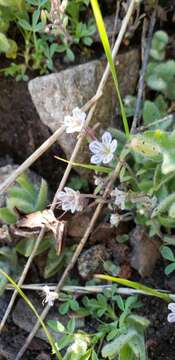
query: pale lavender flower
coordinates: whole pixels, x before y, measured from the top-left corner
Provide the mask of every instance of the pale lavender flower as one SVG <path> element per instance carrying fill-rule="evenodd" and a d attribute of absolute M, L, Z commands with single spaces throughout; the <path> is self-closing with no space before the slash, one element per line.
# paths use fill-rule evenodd
<path fill-rule="evenodd" d="M 82 111 L 77 107 L 72 111 L 72 116 L 70 115 L 65 116 L 64 119 L 64 124 L 66 128 L 66 133 L 70 133 L 79 132 L 81 131 L 85 123 L 86 115 L 86 113 Z"/>
<path fill-rule="evenodd" d="M 82 211 L 83 207 L 83 200 L 79 191 L 76 191 L 71 188 L 65 186 L 64 191 L 59 191 L 57 195 L 57 197 L 61 204 L 63 210 L 66 211 L 70 211 L 73 213 L 76 211 Z"/>
<path fill-rule="evenodd" d="M 169 303 L 168 305 L 168 309 L 172 312 L 169 313 L 167 318 L 168 322 L 172 323 L 175 322 L 175 303 Z"/>
<path fill-rule="evenodd" d="M 58 294 L 54 291 L 50 291 L 49 287 L 46 284 L 42 289 L 45 296 L 45 297 L 42 303 L 43 303 L 43 305 L 46 303 L 48 303 L 49 306 L 53 306 L 54 304 L 54 302 L 57 298 L 58 300 Z"/>
<path fill-rule="evenodd" d="M 89 148 L 92 153 L 94 154 L 91 158 L 91 163 L 98 164 L 102 163 L 106 164 L 110 162 L 113 158 L 114 157 L 114 153 L 117 147 L 117 140 L 112 140 L 112 137 L 110 133 L 109 132 L 105 132 L 102 137 L 102 142 L 101 142 L 97 140 L 93 141 L 89 144 Z"/>
<path fill-rule="evenodd" d="M 114 204 L 120 208 L 122 210 L 126 209 L 125 208 L 126 193 L 122 191 L 117 188 L 116 188 L 111 192 L 111 196 L 114 196 L 115 197 Z"/>

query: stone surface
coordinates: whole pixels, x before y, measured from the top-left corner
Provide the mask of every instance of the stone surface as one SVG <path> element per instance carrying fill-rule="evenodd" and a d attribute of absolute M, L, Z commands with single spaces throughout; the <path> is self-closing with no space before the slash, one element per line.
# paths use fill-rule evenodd
<path fill-rule="evenodd" d="M 109 40 L 111 40 L 113 36 L 114 27 L 115 19 L 115 15 L 116 14 L 104 17 L 104 22 L 108 37 Z M 101 39 L 98 30 L 97 30 L 95 34 L 92 37 L 95 43 L 96 42 L 101 42 Z M 118 19 L 117 24 L 115 31 L 115 35 L 117 34 L 120 29 L 121 25 L 121 21 L 122 20 Z"/>
<path fill-rule="evenodd" d="M 101 245 L 95 245 L 84 251 L 80 256 L 78 260 L 78 270 L 79 274 L 83 279 L 87 279 L 95 274 L 95 272 L 102 271 L 103 269 L 103 261 L 108 260 L 110 256 L 110 252 L 105 246 Z"/>
<path fill-rule="evenodd" d="M 73 109 L 77 106 L 81 107 L 83 105 L 94 96 L 103 73 L 105 66 L 104 60 L 94 60 L 84 64 L 78 65 L 60 72 L 36 78 L 30 81 L 28 87 L 33 101 L 43 123 L 53 132 L 61 126 L 65 115 L 70 114 Z M 122 96 L 133 93 L 136 86 L 139 68 L 139 53 L 138 49 L 133 49 L 117 56 L 117 69 L 119 80 L 120 88 Z M 98 122 L 100 123 L 100 130 L 101 132 L 109 126 L 116 126 L 116 108 L 117 104 L 115 87 L 111 76 L 110 76 L 105 87 L 103 95 L 99 100 L 91 125 L 92 126 Z M 69 160 L 77 139 L 77 134 L 64 134 L 58 138 L 58 143 Z M 85 162 L 89 161 L 89 154 L 88 147 L 83 146 L 78 155 L 76 160 L 79 162 Z"/>
<path fill-rule="evenodd" d="M 27 87 L 27 83 L 23 81 L 17 82 L 15 78 L 6 78 L 2 72 L 0 75 L 0 152 L 0 156 L 4 157 L 8 154 L 17 163 L 21 163 L 30 155 L 51 135 L 48 127 L 41 122 L 39 117 L 33 104 Z M 48 180 L 55 190 L 64 172 L 63 165 L 59 163 L 54 159 L 54 155 L 64 156 L 58 144 L 55 144 L 38 160 L 34 163 L 33 168 L 36 171 L 42 176 Z M 0 68 L 4 67 L 4 59 L 2 59 Z"/>
<path fill-rule="evenodd" d="M 20 298 L 17 303 L 12 314 L 12 318 L 14 323 L 20 328 L 21 328 L 27 332 L 31 331 L 36 322 L 36 317 L 32 312 L 28 306 L 24 301 L 24 300 Z M 60 321 L 63 325 L 66 325 L 70 318 L 66 315 L 63 316 L 59 314 L 57 308 L 52 307 L 49 312 L 49 313 L 46 318 L 45 322 L 46 324 L 48 320 L 56 320 Z M 30 299 L 39 314 L 43 311 L 42 300 L 42 298 L 39 299 L 35 297 L 37 296 L 30 295 L 29 299 Z M 37 337 L 46 341 L 48 341 L 43 329 L 40 328 L 36 335 Z M 83 318 L 79 318 L 81 319 L 76 319 L 76 328 L 80 328 L 84 327 L 84 322 Z M 56 340 L 59 340 L 62 335 L 62 334 L 54 332 L 49 327 L 49 332 L 53 335 Z"/>
<path fill-rule="evenodd" d="M 132 252 L 131 256 L 130 263 L 133 268 L 137 270 L 142 277 L 150 276 L 151 275 L 156 263 L 160 256 L 160 253 L 159 248 L 161 244 L 160 239 L 157 237 L 150 238 L 148 234 L 147 229 L 141 226 L 138 226 L 131 232 L 130 237 L 130 243 L 132 246 Z"/>

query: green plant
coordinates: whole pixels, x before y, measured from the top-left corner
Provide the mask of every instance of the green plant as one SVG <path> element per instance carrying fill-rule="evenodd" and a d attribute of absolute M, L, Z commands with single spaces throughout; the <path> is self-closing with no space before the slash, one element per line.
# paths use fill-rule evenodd
<path fill-rule="evenodd" d="M 175 269 L 175 257 L 173 253 L 173 252 L 169 246 L 162 246 L 160 252 L 161 250 L 161 254 L 163 258 L 169 261 L 170 261 L 170 265 L 169 263 L 165 268 L 165 273 L 166 275 L 170 275 Z"/>
<path fill-rule="evenodd" d="M 103 294 L 99 294 L 94 298 L 87 296 L 82 299 L 83 308 L 78 307 L 74 308 L 75 314 L 91 315 L 92 317 L 97 319 L 96 327 L 92 333 L 88 333 L 81 331 L 75 331 L 75 318 L 72 318 L 68 323 L 66 327 L 57 321 L 49 321 L 48 324 L 53 330 L 62 334 L 60 341 L 55 344 L 60 351 L 69 345 L 64 358 L 65 359 L 74 355 L 74 359 L 97 359 L 106 358 L 113 359 L 118 354 L 121 360 L 128 358 L 136 359 L 140 355 L 142 360 L 146 358 L 144 339 L 144 330 L 149 325 L 149 321 L 142 317 L 132 313 L 132 310 L 136 308 L 140 305 L 136 296 L 130 296 L 125 300 L 120 296 L 116 294 L 116 287 L 114 286 L 113 288 L 105 290 Z M 100 343 L 103 344 L 100 355 L 97 351 L 98 347 Z M 121 312 L 120 316 L 116 315 L 118 308 Z M 70 303 L 71 296 L 69 296 L 69 301 Z M 75 350 L 79 348 L 79 352 Z"/>
<path fill-rule="evenodd" d="M 14 224 L 17 222 L 17 218 L 16 209 L 20 211 L 25 214 L 27 214 L 41 210 L 44 210 L 48 202 L 47 195 L 48 190 L 47 187 L 47 183 L 42 178 L 41 185 L 39 190 L 29 181 L 28 176 L 24 174 L 16 179 L 17 184 L 9 189 L 7 195 L 6 203 L 6 207 L 0 208 L 0 219 L 8 224 Z"/>
<path fill-rule="evenodd" d="M 5 53 L 6 57 L 15 60 L 18 54 L 24 58 L 24 62 L 19 64 L 13 63 L 1 70 L 7 75 L 16 76 L 16 80 L 27 80 L 26 71 L 31 68 L 38 71 L 42 74 L 54 69 L 53 61 L 55 53 L 65 53 L 68 61 L 74 61 L 75 57 L 72 47 L 74 44 L 80 46 L 83 44 L 87 46 L 91 45 L 93 41 L 91 36 L 93 35 L 96 29 L 92 19 L 89 19 L 87 23 L 81 21 L 81 16 L 89 5 L 89 1 L 82 1 L 70 0 L 66 7 L 62 9 L 58 1 L 58 8 L 54 8 L 54 3 L 50 0 L 6 0 L 8 1 L 0 0 L 0 17 L 1 21 L 0 30 L 0 53 Z M 16 28 L 16 32 L 21 34 L 16 38 L 10 40 L 7 36 L 7 32 L 11 25 Z M 18 40 L 19 36 L 22 36 L 24 44 L 21 46 Z"/>

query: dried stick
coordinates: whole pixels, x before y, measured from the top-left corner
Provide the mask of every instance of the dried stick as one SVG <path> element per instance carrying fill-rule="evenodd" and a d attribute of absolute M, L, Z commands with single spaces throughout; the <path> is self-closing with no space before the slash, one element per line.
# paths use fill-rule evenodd
<path fill-rule="evenodd" d="M 58 138 L 64 131 L 65 127 L 63 126 L 62 126 L 53 133 L 46 141 L 19 166 L 8 178 L 4 181 L 0 187 L 0 194 L 1 194 L 6 191 L 9 186 L 13 184 L 13 183 L 17 178 L 19 176 L 31 166 L 36 160 L 54 144 Z"/>
<path fill-rule="evenodd" d="M 99 204 L 91 220 L 90 225 L 85 233 L 83 238 L 76 251 L 67 269 L 64 273 L 58 285 L 58 291 L 62 284 L 67 274 L 70 269 L 75 263 L 95 223 L 102 208 L 103 204 Z M 131 0 L 131 2 L 126 15 L 124 19 L 112 54 L 114 59 L 117 53 L 124 34 L 129 20 L 134 8 L 135 0 Z M 20 351 L 17 355 L 16 360 L 21 358 L 27 347 L 30 342 L 38 329 L 39 325 L 37 322 L 36 324 Z M 108 64 L 107 64 L 106 68 L 98 88 L 96 95 L 100 95 L 103 90 L 105 84 L 110 72 L 110 68 Z M 113 182 L 118 174 L 115 174 L 119 172 L 123 162 L 119 162 L 104 195 L 106 197 L 109 190 Z M 82 136 L 78 141 L 76 145 L 70 161 L 73 162 L 80 148 L 84 136 Z M 65 174 L 58 189 L 62 189 L 69 175 L 71 168 L 71 163 L 69 163 L 65 172 Z M 91 120 L 93 114 L 96 107 L 96 101 L 90 111 L 87 118 L 86 122 L 86 126 L 88 126 Z M 41 242 L 41 240 L 45 232 L 45 228 L 43 228 L 39 235 L 37 241 L 37 245 L 39 245 L 39 237 Z M 47 314 L 49 310 L 49 306 L 47 306 L 41 315 L 44 319 Z M 52 209 L 54 209 L 56 200 L 56 196 L 55 195 L 52 206 Z"/>
<path fill-rule="evenodd" d="M 64 292 L 78 294 L 100 293 L 104 291 L 105 289 L 109 289 L 109 290 L 115 285 L 104 285 L 84 286 L 71 286 L 67 285 L 62 287 L 62 291 Z M 124 287 L 116 287 L 116 293 L 123 295 L 131 295 L 136 294 L 152 296 L 149 294 L 143 291 L 144 290 L 140 290 Z M 30 285 L 25 285 L 21 286 L 21 290 L 22 289 L 33 291 L 43 291 L 43 287 L 47 284 L 28 284 Z M 48 284 L 46 285 L 48 286 L 50 291 L 55 291 L 56 289 L 56 285 Z M 158 291 L 163 293 L 167 293 L 171 296 L 175 296 L 175 294 L 169 294 L 171 293 L 164 290 L 158 289 Z M 9 284 L 6 286 L 6 290 L 12 290 L 14 289 L 13 285 Z M 61 298 L 58 300 L 62 301 Z"/>
<path fill-rule="evenodd" d="M 140 111 L 141 107 L 142 99 L 144 88 L 144 83 L 145 75 L 147 67 L 151 45 L 152 37 L 155 23 L 156 19 L 156 7 L 151 16 L 151 20 L 150 21 L 148 35 L 147 39 L 145 43 L 145 47 L 143 63 L 142 68 L 140 74 L 139 82 L 138 87 L 138 92 L 134 117 L 131 129 L 132 134 L 133 133 L 137 132 L 136 131 L 137 124 L 140 118 Z"/>

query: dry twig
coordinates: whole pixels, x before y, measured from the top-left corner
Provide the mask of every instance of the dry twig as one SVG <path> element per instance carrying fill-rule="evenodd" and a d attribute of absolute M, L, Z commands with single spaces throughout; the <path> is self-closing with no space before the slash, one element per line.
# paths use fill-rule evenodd
<path fill-rule="evenodd" d="M 132 133 L 135 133 L 136 131 L 137 124 L 140 118 L 140 111 L 142 100 L 143 93 L 144 89 L 144 83 L 145 75 L 147 67 L 151 45 L 153 32 L 156 19 L 156 7 L 152 14 L 149 26 L 148 36 L 146 41 L 145 44 L 144 56 L 142 68 L 140 74 L 139 82 L 138 87 L 138 92 L 134 117 L 131 130 Z"/>

